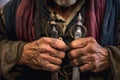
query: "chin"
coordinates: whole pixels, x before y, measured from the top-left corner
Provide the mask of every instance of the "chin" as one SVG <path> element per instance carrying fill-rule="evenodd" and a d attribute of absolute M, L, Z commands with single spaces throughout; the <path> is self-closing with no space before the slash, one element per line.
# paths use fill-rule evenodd
<path fill-rule="evenodd" d="M 54 0 L 55 3 L 60 6 L 65 7 L 69 7 L 75 4 L 78 0 Z"/>

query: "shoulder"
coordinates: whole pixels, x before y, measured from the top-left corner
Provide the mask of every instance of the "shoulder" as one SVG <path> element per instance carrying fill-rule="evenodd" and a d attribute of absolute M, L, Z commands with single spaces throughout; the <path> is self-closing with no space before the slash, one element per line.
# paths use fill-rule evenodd
<path fill-rule="evenodd" d="M 20 2 L 22 1 L 20 0 L 9 0 L 9 1 L 3 8 L 3 15 L 5 19 L 6 24 L 8 20 L 9 22 L 10 19 L 14 19 L 15 17 L 16 12 L 17 8 L 18 7 Z"/>
<path fill-rule="evenodd" d="M 16 20 L 15 22 L 16 18 L 15 20 L 16 15 L 16 11 L 21 1 L 22 0 L 9 0 L 9 1 L 3 8 L 3 13 L 5 28 L 6 30 L 8 35 L 10 36 L 8 37 L 15 36 L 10 33 L 15 33 Z"/>
<path fill-rule="evenodd" d="M 21 0 L 9 0 L 9 2 L 5 5 L 3 9 L 4 13 L 12 12 L 16 12 L 15 11 L 17 8 Z"/>

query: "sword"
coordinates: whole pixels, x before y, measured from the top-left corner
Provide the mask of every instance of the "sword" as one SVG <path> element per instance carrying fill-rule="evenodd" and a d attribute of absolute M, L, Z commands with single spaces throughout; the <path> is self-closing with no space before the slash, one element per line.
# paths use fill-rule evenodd
<path fill-rule="evenodd" d="M 56 28 L 54 24 L 52 27 L 52 32 L 51 36 L 54 38 L 58 38 L 58 30 L 57 32 Z M 54 80 L 58 80 L 58 72 L 52 72 L 52 74 L 51 79 Z"/>
<path fill-rule="evenodd" d="M 55 18 L 56 20 L 56 14 L 54 13 L 51 14 L 52 20 L 50 23 L 50 26 L 52 29 L 50 37 L 55 38 L 59 38 L 59 34 L 56 27 L 57 27 L 56 22 Z M 51 80 L 58 80 L 58 72 L 52 72 L 51 75 Z"/>
<path fill-rule="evenodd" d="M 78 23 L 74 26 L 72 27 L 76 27 L 76 31 L 74 33 L 73 38 L 76 39 L 84 37 L 86 34 L 86 29 L 81 22 L 82 18 L 80 12 L 78 18 Z M 78 65 L 77 67 L 73 67 L 72 78 L 72 80 L 80 80 L 80 73 Z M 84 30 L 84 34 L 82 31 L 82 28 Z"/>

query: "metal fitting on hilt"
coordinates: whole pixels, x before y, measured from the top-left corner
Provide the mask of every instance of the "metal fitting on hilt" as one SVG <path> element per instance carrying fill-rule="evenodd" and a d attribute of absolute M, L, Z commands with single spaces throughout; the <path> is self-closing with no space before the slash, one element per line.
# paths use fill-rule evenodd
<path fill-rule="evenodd" d="M 56 12 L 52 12 L 50 16 L 51 18 L 49 22 L 48 23 L 48 27 L 47 25 L 46 29 L 45 33 L 46 31 L 46 36 L 49 37 L 58 38 L 62 36 L 63 35 L 61 27 L 60 23 L 61 25 L 62 21 L 63 20 L 59 20 L 56 15 Z"/>
<path fill-rule="evenodd" d="M 87 32 L 86 28 L 82 23 L 82 17 L 80 13 L 79 14 L 77 20 L 78 21 L 72 28 L 75 28 L 75 31 L 74 32 L 70 31 L 72 32 L 71 35 L 74 39 L 76 39 L 80 38 L 85 37 Z M 79 67 L 73 67 L 72 78 L 72 80 L 80 80 L 80 74 Z M 72 30 L 73 30 L 74 29 L 72 29 Z"/>
<path fill-rule="evenodd" d="M 77 19 L 77 23 L 71 27 L 70 31 L 70 35 L 73 39 L 74 38 L 76 37 L 81 38 L 86 36 L 87 30 L 85 26 L 83 25 L 82 21 L 82 17 L 80 13 L 79 14 Z"/>

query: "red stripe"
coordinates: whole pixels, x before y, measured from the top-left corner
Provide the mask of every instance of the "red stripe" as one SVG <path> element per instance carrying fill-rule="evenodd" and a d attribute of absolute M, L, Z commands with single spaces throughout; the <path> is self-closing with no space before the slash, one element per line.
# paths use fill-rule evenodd
<path fill-rule="evenodd" d="M 19 40 L 31 41 L 34 40 L 35 36 L 33 29 L 34 31 L 33 27 L 34 29 L 34 23 L 33 25 L 34 21 L 33 17 L 34 5 L 34 0 L 22 0 L 17 10 L 16 15 L 16 30 L 17 36 Z"/>
<path fill-rule="evenodd" d="M 94 37 L 98 42 L 100 38 L 100 29 L 101 25 L 100 24 L 102 23 L 104 14 L 105 4 L 105 0 L 89 0 L 88 2 L 87 0 L 86 9 L 86 18 L 85 16 L 86 20 L 86 25 L 88 33 L 87 34 L 88 37 Z"/>

